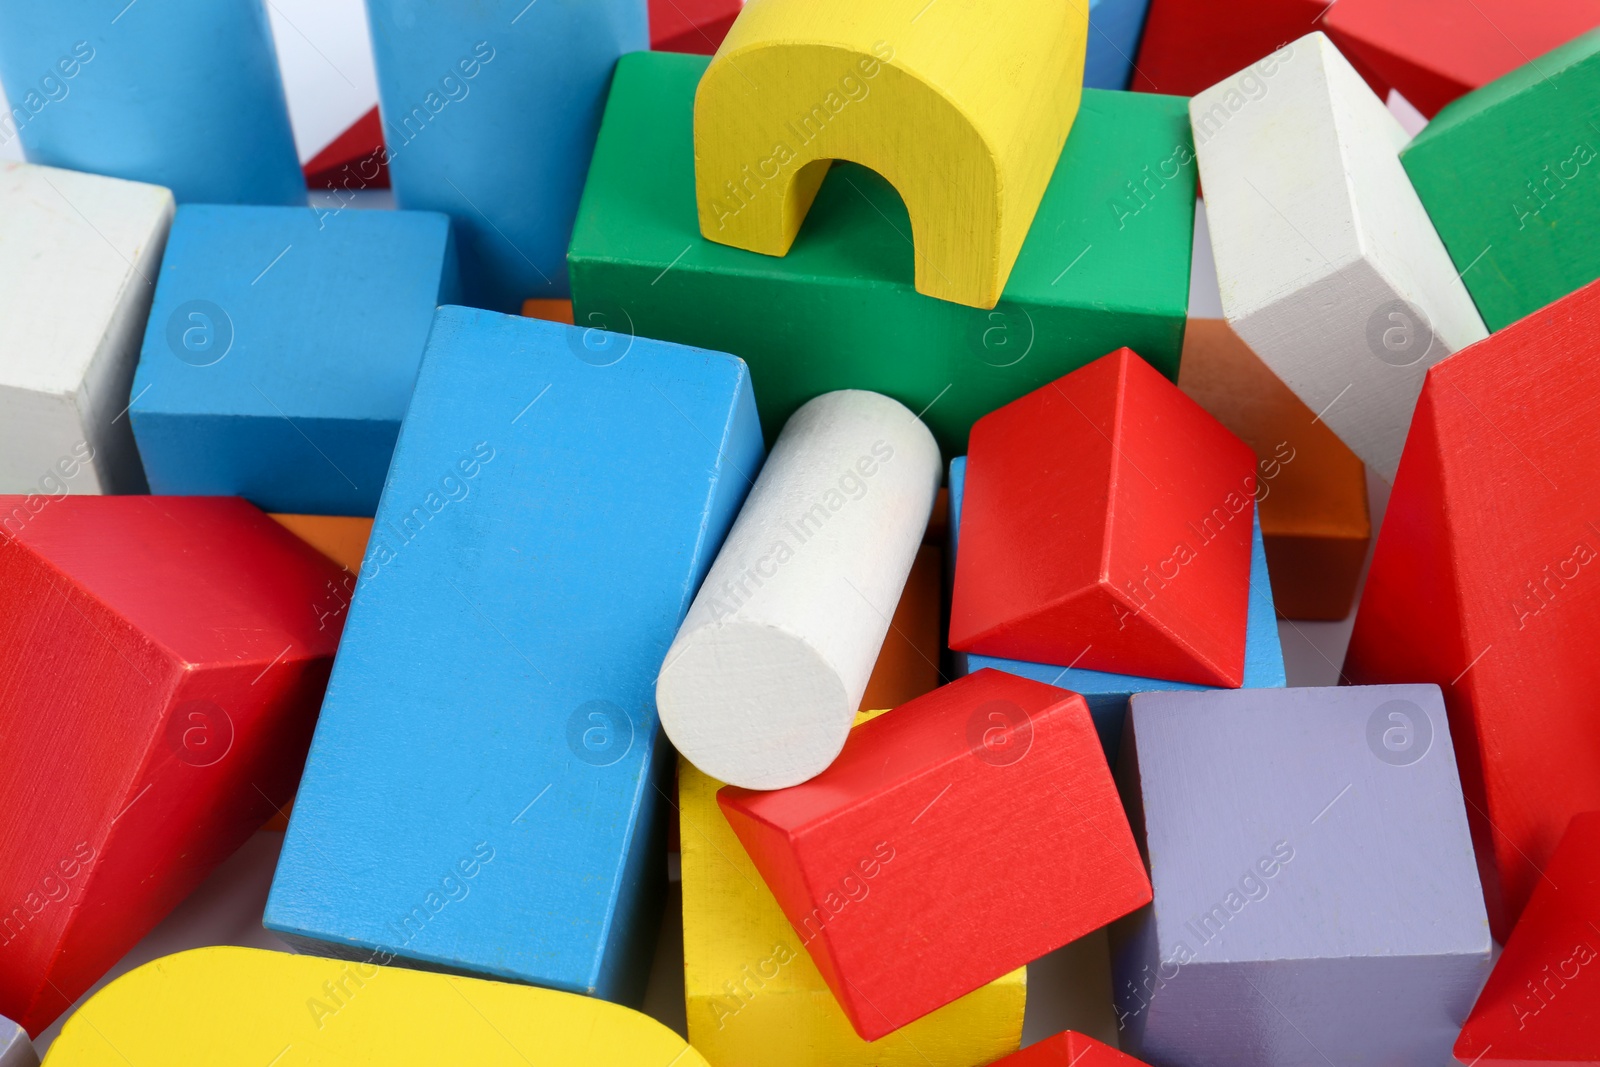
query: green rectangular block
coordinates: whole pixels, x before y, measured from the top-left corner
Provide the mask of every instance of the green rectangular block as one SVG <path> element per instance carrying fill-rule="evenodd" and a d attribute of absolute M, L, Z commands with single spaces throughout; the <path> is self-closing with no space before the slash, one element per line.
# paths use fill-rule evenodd
<path fill-rule="evenodd" d="M 749 364 L 763 427 L 774 437 L 797 406 L 827 390 L 860 388 L 888 394 L 923 416 L 947 456 L 964 454 L 970 425 L 988 412 L 1125 344 L 1175 380 L 1185 328 L 1193 235 L 1196 171 L 1184 98 L 1085 89 L 1080 111 L 999 305 L 990 311 L 937 300 L 914 292 L 910 220 L 899 196 L 876 172 L 841 162 L 830 171 L 788 256 L 771 257 L 710 242 L 699 234 L 694 189 L 692 119 L 694 92 L 708 61 L 705 57 L 636 52 L 618 63 L 568 256 L 577 324 L 591 328 L 594 361 L 626 357 L 622 347 L 599 330 L 669 340 L 736 354 Z"/>
<path fill-rule="evenodd" d="M 1600 31 L 1595 29 L 1449 104 L 1401 153 L 1402 162 L 1490 331 L 1498 330 L 1600 277 Z"/>

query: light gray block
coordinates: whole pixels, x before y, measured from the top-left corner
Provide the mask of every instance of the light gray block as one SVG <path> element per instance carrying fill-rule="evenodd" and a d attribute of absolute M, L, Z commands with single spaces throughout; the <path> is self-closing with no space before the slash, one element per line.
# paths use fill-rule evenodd
<path fill-rule="evenodd" d="M 39 1067 L 39 1059 L 27 1033 L 17 1024 L 8 1018 L 0 1016 L 0 1067 Z"/>

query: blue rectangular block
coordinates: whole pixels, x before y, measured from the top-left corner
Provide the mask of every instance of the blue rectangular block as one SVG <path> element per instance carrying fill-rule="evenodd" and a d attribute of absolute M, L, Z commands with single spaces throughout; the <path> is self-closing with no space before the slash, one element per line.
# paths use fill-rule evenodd
<path fill-rule="evenodd" d="M 170 187 L 178 202 L 304 205 L 308 196 L 296 151 L 265 7 L 259 0 L 163 0 L 159 3 L 120 3 L 110 0 L 0 0 L 0 80 L 12 112 L 0 115 L 0 144 L 19 135 L 28 161 Z"/>
<path fill-rule="evenodd" d="M 1114 930 L 1114 990 L 1123 1050 L 1149 1063 L 1192 1067 L 1325 1067 L 1329 1064 L 1442 1065 L 1489 971 L 1491 940 L 1443 699 L 1435 684 L 1141 693 L 1131 699 L 1118 781 L 1149 868 L 1155 898 Z"/>
<path fill-rule="evenodd" d="M 415 965 L 529 983 L 631 1003 L 641 996 L 657 932 L 665 880 L 663 801 L 669 754 L 654 707 L 654 681 L 670 642 L 763 460 L 762 440 L 746 366 L 735 357 L 661 342 L 615 336 L 616 347 L 585 345 L 584 330 L 548 322 L 446 306 L 437 316 L 382 500 L 266 909 L 265 926 L 310 951 L 367 959 L 398 958 Z"/>
<path fill-rule="evenodd" d="M 1127 88 L 1139 46 L 1150 0 L 1089 0 L 1089 32 L 1086 54 L 1084 82 L 1086 88 L 1121 90 Z"/>
<path fill-rule="evenodd" d="M 368 0 L 389 172 L 399 206 L 447 212 L 458 222 L 466 303 L 513 313 L 530 297 L 568 297 L 566 253 L 615 63 L 623 53 L 648 49 L 647 0 L 477 0 Z"/>
<path fill-rule="evenodd" d="M 1108 760 L 1115 765 L 1128 701 L 1132 693 L 1152 691 L 1203 691 L 1207 686 L 1061 666 L 1011 660 L 952 650 L 954 673 L 959 677 L 988 667 L 1078 692 L 1085 697 Z M 1253 529 L 1244 677 L 1244 688 L 1280 688 L 1286 685 L 1286 675 L 1258 512 Z M 966 457 L 952 459 L 949 470 L 949 536 L 947 574 L 954 575 L 963 494 Z"/>
<path fill-rule="evenodd" d="M 373 515 L 437 305 L 454 300 L 457 274 L 449 218 L 438 213 L 349 210 L 320 217 L 306 209 L 197 205 L 178 208 L 167 245 L 132 390 L 131 425 L 153 493 L 243 496 L 269 512 Z"/>

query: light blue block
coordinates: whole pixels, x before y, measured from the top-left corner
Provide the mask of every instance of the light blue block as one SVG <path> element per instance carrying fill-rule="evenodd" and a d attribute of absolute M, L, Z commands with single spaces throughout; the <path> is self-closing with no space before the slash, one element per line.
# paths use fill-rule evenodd
<path fill-rule="evenodd" d="M 1087 43 L 1084 84 L 1088 88 L 1122 90 L 1128 87 L 1138 50 L 1150 0 L 1089 0 L 1089 34 Z"/>
<path fill-rule="evenodd" d="M 391 182 L 400 207 L 445 211 L 458 222 L 466 303 L 514 313 L 526 298 L 569 296 L 566 253 L 615 62 L 623 53 L 648 49 L 646 0 L 475 0 L 367 0 Z"/>
<path fill-rule="evenodd" d="M 297 156 L 265 8 L 259 0 L 165 0 L 128 3 L 124 0 L 0 0 L 0 76 L 12 115 L 0 117 L 0 143 L 19 134 L 28 161 L 170 187 L 178 202 L 305 205 L 308 195 Z"/>
<path fill-rule="evenodd" d="M 374 514 L 437 305 L 454 301 L 457 282 L 450 220 L 437 212 L 347 211 L 321 216 L 301 208 L 186 205 L 176 211 L 134 380 L 129 417 L 153 493 L 241 496 L 271 512 L 349 515 Z"/>
<path fill-rule="evenodd" d="M 1108 760 L 1115 765 L 1128 699 L 1133 693 L 1152 691 L 1205 691 L 1209 686 L 1007 659 L 952 650 L 954 672 L 958 677 L 989 667 L 1080 693 L 1087 702 Z M 1248 689 L 1280 688 L 1286 685 L 1286 676 L 1258 513 L 1254 519 L 1243 687 Z M 949 537 L 947 573 L 953 575 L 955 570 L 966 461 L 965 456 L 952 459 L 949 470 Z"/>
<path fill-rule="evenodd" d="M 307 950 L 531 983 L 633 1004 L 641 997 L 657 934 L 665 882 L 664 821 L 671 758 L 654 707 L 654 681 L 668 647 L 762 461 L 762 440 L 747 368 L 735 357 L 651 340 L 599 335 L 558 324 L 448 306 L 438 314 L 365 558 L 266 910 L 265 925 Z"/>

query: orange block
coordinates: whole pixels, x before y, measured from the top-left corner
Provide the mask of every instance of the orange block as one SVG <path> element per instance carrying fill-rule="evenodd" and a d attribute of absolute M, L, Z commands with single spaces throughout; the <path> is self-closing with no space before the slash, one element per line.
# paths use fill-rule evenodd
<path fill-rule="evenodd" d="M 924 544 L 919 550 L 868 683 L 859 710 L 895 708 L 938 687 L 941 683 L 939 668 L 941 617 L 941 592 L 943 581 L 943 551 L 937 546 Z"/>
<path fill-rule="evenodd" d="M 358 574 L 373 524 L 373 518 L 336 516 L 285 514 L 270 514 L 272 518 L 352 574 Z"/>
<path fill-rule="evenodd" d="M 521 313 L 523 317 L 529 317 L 568 324 L 574 324 L 572 301 L 568 299 L 535 299 L 531 298 L 524 301 Z"/>
<path fill-rule="evenodd" d="M 1194 319 L 1187 326 L 1178 382 L 1181 389 L 1256 452 L 1259 461 L 1257 501 L 1277 613 L 1287 619 L 1341 620 L 1350 612 L 1372 529 L 1362 462 L 1289 390 L 1223 320 Z"/>

